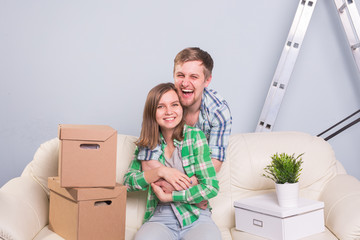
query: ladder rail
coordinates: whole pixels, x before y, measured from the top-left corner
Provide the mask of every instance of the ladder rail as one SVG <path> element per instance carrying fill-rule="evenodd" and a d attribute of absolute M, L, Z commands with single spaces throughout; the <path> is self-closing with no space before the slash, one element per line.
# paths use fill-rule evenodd
<path fill-rule="evenodd" d="M 285 92 L 296 62 L 299 52 L 316 4 L 316 0 L 300 0 L 295 16 L 286 41 L 272 81 L 257 125 L 256 132 L 263 131 L 271 131 L 277 117 Z"/>
<path fill-rule="evenodd" d="M 356 4 L 353 0 L 334 0 L 335 5 L 339 16 L 349 44 L 352 52 L 353 57 L 357 66 L 358 71 L 360 72 L 360 18 L 358 10 Z"/>
<path fill-rule="evenodd" d="M 300 0 L 295 16 L 279 61 L 272 81 L 257 125 L 255 132 L 264 131 L 272 131 L 275 122 L 288 85 L 304 38 L 316 4 L 316 0 Z M 357 68 L 360 73 L 360 16 L 355 3 L 354 0 L 334 0 L 335 5 L 338 13 L 357 67 Z"/>

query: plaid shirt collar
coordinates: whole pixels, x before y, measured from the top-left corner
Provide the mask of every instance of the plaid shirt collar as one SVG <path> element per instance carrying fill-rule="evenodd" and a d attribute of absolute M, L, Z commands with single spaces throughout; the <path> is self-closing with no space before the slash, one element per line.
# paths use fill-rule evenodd
<path fill-rule="evenodd" d="M 163 136 L 161 132 L 160 133 L 160 143 L 163 149 L 164 148 L 165 148 L 167 144 L 164 137 Z M 175 147 L 180 146 L 181 146 L 182 141 L 176 140 L 178 139 L 173 139 L 173 142 Z M 186 127 L 184 127 L 183 132 L 184 135 L 185 133 L 185 131 Z"/>

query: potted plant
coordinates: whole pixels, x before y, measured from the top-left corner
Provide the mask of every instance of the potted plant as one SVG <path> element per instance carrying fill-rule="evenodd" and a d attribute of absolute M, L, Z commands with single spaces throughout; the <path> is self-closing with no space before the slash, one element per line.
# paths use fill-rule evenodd
<path fill-rule="evenodd" d="M 272 162 L 264 168 L 265 172 L 263 176 L 272 180 L 275 182 L 277 198 L 280 206 L 283 207 L 293 207 L 297 206 L 298 199 L 299 185 L 298 181 L 302 170 L 301 166 L 303 162 L 302 157 L 303 153 L 295 157 L 295 154 L 289 155 L 285 153 L 279 154 L 277 153 L 271 156 Z"/>

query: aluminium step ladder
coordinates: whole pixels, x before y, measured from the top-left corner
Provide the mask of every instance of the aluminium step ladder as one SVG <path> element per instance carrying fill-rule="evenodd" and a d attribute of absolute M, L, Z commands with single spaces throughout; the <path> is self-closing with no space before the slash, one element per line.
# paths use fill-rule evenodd
<path fill-rule="evenodd" d="M 272 131 L 276 119 L 292 73 L 309 24 L 317 1 L 315 0 L 300 0 L 296 13 L 278 64 L 272 81 L 257 125 L 255 132 Z M 359 40 L 360 26 L 360 17 L 354 0 L 334 0 L 336 6 L 343 26 L 350 46 L 359 72 L 360 72 L 360 44 Z"/>

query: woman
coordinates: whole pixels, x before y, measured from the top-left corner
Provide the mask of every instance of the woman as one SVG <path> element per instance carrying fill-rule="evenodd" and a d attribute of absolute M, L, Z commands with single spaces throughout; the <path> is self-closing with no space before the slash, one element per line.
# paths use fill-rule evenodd
<path fill-rule="evenodd" d="M 138 147 L 148 147 L 152 149 L 160 143 L 163 153 L 159 159 L 163 166 L 142 172 L 141 167 L 141 162 L 137 160 L 138 148 L 136 149 L 134 159 L 131 163 L 127 172 L 124 177 L 124 181 L 129 191 L 144 190 L 148 189 L 147 202 L 144 223 L 137 233 L 135 239 L 209 239 L 221 239 L 221 233 L 211 218 L 210 208 L 204 210 L 199 208 L 196 204 L 216 196 L 219 189 L 216 173 L 211 160 L 209 148 L 204 133 L 197 129 L 186 125 L 183 120 L 183 110 L 173 83 L 166 83 L 155 86 L 148 94 L 144 109 L 142 128 L 140 137 L 136 143 Z M 174 185 L 176 189 L 186 189 L 170 193 L 166 192 L 154 183 L 162 178 Z M 194 176 L 198 179 L 198 184 L 193 186 L 190 178 Z"/>

